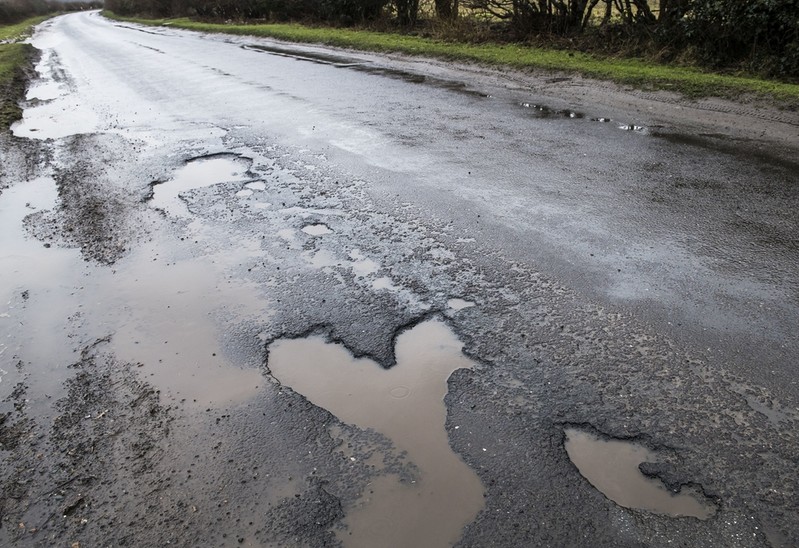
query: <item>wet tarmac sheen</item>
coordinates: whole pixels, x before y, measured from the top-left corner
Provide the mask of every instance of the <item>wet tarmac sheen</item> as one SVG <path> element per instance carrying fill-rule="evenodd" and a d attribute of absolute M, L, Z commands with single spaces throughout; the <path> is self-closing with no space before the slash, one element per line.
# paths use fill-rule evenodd
<path fill-rule="evenodd" d="M 674 517 L 694 517 L 704 520 L 715 514 L 715 507 L 703 503 L 687 493 L 673 494 L 656 480 L 645 477 L 637 467 L 643 462 L 657 462 L 657 456 L 650 450 L 640 445 L 620 440 L 603 440 L 592 434 L 576 429 L 570 428 L 565 431 L 567 437 L 565 447 L 570 459 L 588 481 L 608 498 L 623 507 L 645 510 Z"/>
<path fill-rule="evenodd" d="M 313 403 L 328 410 L 344 422 L 366 429 L 373 429 L 389 437 L 399 451 L 406 451 L 408 458 L 418 469 L 417 477 L 409 482 L 392 475 L 379 477 L 362 496 L 357 506 L 348 510 L 345 520 L 348 530 L 337 533 L 347 547 L 450 546 L 460 538 L 462 528 L 474 518 L 483 506 L 483 487 L 478 477 L 450 448 L 445 428 L 446 412 L 443 399 L 447 391 L 447 380 L 453 371 L 474 365 L 461 352 L 462 344 L 445 324 L 439 321 L 427 321 L 400 335 L 396 342 L 397 365 L 387 371 L 370 359 L 356 359 L 341 345 L 330 343 L 320 336 L 280 340 L 270 345 L 268 364 L 271 374 L 283 384 L 302 394 Z"/>

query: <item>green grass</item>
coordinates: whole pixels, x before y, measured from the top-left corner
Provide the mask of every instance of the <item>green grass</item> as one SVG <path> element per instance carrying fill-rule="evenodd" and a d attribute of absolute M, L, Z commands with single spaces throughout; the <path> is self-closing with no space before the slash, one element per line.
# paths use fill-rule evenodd
<path fill-rule="evenodd" d="M 295 42 L 315 43 L 378 52 L 397 52 L 525 69 L 530 68 L 573 73 L 647 89 L 664 89 L 679 92 L 689 97 L 708 96 L 738 97 L 743 93 L 768 97 L 794 104 L 799 103 L 799 85 L 747 76 L 712 73 L 695 68 L 657 64 L 636 59 L 603 58 L 583 53 L 532 47 L 519 44 L 473 44 L 443 41 L 408 35 L 359 30 L 304 26 L 297 24 L 222 24 L 197 22 L 186 18 L 176 19 L 151 19 L 121 18 L 105 10 L 105 16 L 149 25 L 170 26 L 197 31 L 266 37 Z"/>
<path fill-rule="evenodd" d="M 36 25 L 53 16 L 51 15 L 44 16 L 39 16 L 27 19 L 21 22 L 11 25 L 0 26 L 0 41 L 18 40 L 27 37 L 30 33 L 31 28 Z"/>
<path fill-rule="evenodd" d="M 0 41 L 9 41 L 0 45 L 0 130 L 7 130 L 13 122 L 20 118 L 21 111 L 17 103 L 24 97 L 25 85 L 23 73 L 24 67 L 29 64 L 35 49 L 30 45 L 17 42 L 29 34 L 32 27 L 51 16 L 30 18 L 14 25 L 0 26 Z"/>

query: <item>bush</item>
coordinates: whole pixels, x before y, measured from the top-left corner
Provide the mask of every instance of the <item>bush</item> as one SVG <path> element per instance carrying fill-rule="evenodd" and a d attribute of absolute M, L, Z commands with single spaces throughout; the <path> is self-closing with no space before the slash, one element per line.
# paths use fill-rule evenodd
<path fill-rule="evenodd" d="M 752 0 L 745 2 L 730 0 L 694 0 L 690 10 L 681 22 L 682 34 L 686 44 L 695 47 L 701 62 L 715 67 L 742 66 L 752 71 L 785 76 L 799 76 L 799 0 Z"/>

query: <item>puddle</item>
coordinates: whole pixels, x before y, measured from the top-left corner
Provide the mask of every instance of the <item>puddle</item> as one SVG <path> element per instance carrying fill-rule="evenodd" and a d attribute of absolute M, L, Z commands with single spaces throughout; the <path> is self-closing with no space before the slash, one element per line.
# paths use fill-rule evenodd
<path fill-rule="evenodd" d="M 200 406 L 219 406 L 247 400 L 257 393 L 265 379 L 256 367 L 243 367 L 227 357 L 223 349 L 224 331 L 214 317 L 220 312 L 233 314 L 240 318 L 268 317 L 268 307 L 253 288 L 243 283 L 219 283 L 220 273 L 216 264 L 203 258 L 178 260 L 171 263 L 151 260 L 152 253 L 141 253 L 119 263 L 116 276 L 104 277 L 103 284 L 93 292 L 96 301 L 116 310 L 123 310 L 124 314 L 110 314 L 114 332 L 111 343 L 114 353 L 123 361 L 143 364 L 139 371 L 150 382 L 175 397 Z"/>
<path fill-rule="evenodd" d="M 379 432 L 391 439 L 398 451 L 405 451 L 409 460 L 419 469 L 415 481 L 403 482 L 393 475 L 382 476 L 372 483 L 356 507 L 348 511 L 344 520 L 349 530 L 337 533 L 346 546 L 404 547 L 408 546 L 443 547 L 452 545 L 460 538 L 463 527 L 473 520 L 483 505 L 483 487 L 478 477 L 450 448 L 445 427 L 446 411 L 443 401 L 447 391 L 447 380 L 455 369 L 472 367 L 473 363 L 461 353 L 462 344 L 445 324 L 439 321 L 427 321 L 400 335 L 396 342 L 397 365 L 386 371 L 370 359 L 356 359 L 341 345 L 330 343 L 320 336 L 278 341 L 269 346 L 268 365 L 272 375 L 284 384 L 335 415 L 344 422 Z"/>
<path fill-rule="evenodd" d="M 366 276 L 377 272 L 380 268 L 379 264 L 373 260 L 365 257 L 359 250 L 354 250 L 349 254 L 352 261 L 350 265 L 354 272 L 358 276 Z"/>
<path fill-rule="evenodd" d="M 254 182 L 248 183 L 244 186 L 247 188 L 256 191 L 264 191 L 266 188 L 266 184 L 262 181 L 256 181 Z"/>
<path fill-rule="evenodd" d="M 241 48 L 318 64 L 329 65 L 339 68 L 354 70 L 359 72 L 381 76 L 416 84 L 423 84 L 479 98 L 491 98 L 490 94 L 468 88 L 464 82 L 442 79 L 399 69 L 377 66 L 365 61 L 353 58 L 324 53 L 269 46 L 247 44 Z"/>
<path fill-rule="evenodd" d="M 56 397 L 62 392 L 64 379 L 75 373 L 66 366 L 78 359 L 79 348 L 101 337 L 111 337 L 107 348 L 122 361 L 137 364 L 136 372 L 159 389 L 198 405 L 220 406 L 248 399 L 257 392 L 264 379 L 256 363 L 243 363 L 226 356 L 218 315 L 234 314 L 238 318 L 262 319 L 270 314 L 268 306 L 256 288 L 244 283 L 222 283 L 224 264 L 218 257 L 202 258 L 172 257 L 174 241 L 157 239 L 148 246 L 125 256 L 111 269 L 84 263 L 79 250 L 46 245 L 29 235 L 24 227 L 25 217 L 56 208 L 58 194 L 54 180 L 44 177 L 6 188 L 0 196 L 0 315 L 0 367 L 4 372 L 0 397 L 27 373 L 31 394 L 37 394 L 44 413 L 50 409 L 41 393 Z M 236 250 L 225 250 L 224 255 L 238 261 L 248 250 L 245 242 Z M 17 371 L 17 360 L 36 368 Z"/>
<path fill-rule="evenodd" d="M 585 114 L 578 112 L 567 109 L 556 110 L 544 105 L 540 105 L 527 102 L 521 102 L 520 106 L 533 112 L 537 116 L 542 118 L 555 117 L 560 117 L 576 119 L 583 119 Z"/>
<path fill-rule="evenodd" d="M 249 162 L 232 155 L 220 155 L 191 161 L 178 171 L 173 179 L 153 186 L 153 196 L 150 203 L 152 207 L 162 210 L 176 217 L 187 218 L 191 216 L 187 206 L 179 197 L 180 193 L 225 182 L 246 180 Z"/>
<path fill-rule="evenodd" d="M 319 236 L 332 233 L 333 232 L 327 225 L 323 224 L 313 224 L 305 226 L 301 229 L 304 233 L 315 236 Z"/>
<path fill-rule="evenodd" d="M 26 99 L 31 100 L 48 101 L 53 100 L 64 95 L 61 84 L 53 80 L 45 81 L 32 85 L 28 90 L 26 94 Z"/>
<path fill-rule="evenodd" d="M 463 82 L 438 78 L 412 72 L 396 69 L 371 65 L 353 65 L 345 67 L 360 72 L 382 76 L 415 84 L 423 84 L 429 86 L 483 99 L 491 98 L 490 94 L 476 90 L 471 89 Z"/>
<path fill-rule="evenodd" d="M 644 462 L 657 462 L 657 455 L 645 447 L 634 443 L 618 440 L 605 440 L 586 432 L 573 428 L 565 429 L 566 436 L 565 447 L 570 459 L 588 481 L 608 498 L 622 507 L 649 511 L 674 517 L 694 517 L 702 520 L 707 519 L 715 513 L 715 508 L 684 492 L 673 494 L 660 481 L 644 476 L 637 467 Z"/>
<path fill-rule="evenodd" d="M 458 298 L 452 298 L 447 301 L 448 308 L 458 311 L 467 308 L 475 306 L 475 303 L 473 302 Z"/>
<path fill-rule="evenodd" d="M 353 58 L 324 53 L 262 45 L 249 44 L 240 46 L 244 49 L 254 51 L 320 64 L 331 65 L 341 67 L 347 67 L 361 62 L 360 60 Z"/>
<path fill-rule="evenodd" d="M 334 268 L 343 266 L 343 262 L 336 257 L 333 253 L 327 250 L 320 250 L 312 255 L 304 255 L 309 264 L 314 268 L 319 269 Z"/>
<path fill-rule="evenodd" d="M 0 196 L 0 300 L 0 364 L 6 386 L 0 389 L 0 397 L 6 396 L 8 389 L 22 378 L 16 366 L 18 360 L 43 364 L 29 383 L 52 395 L 58 393 L 61 381 L 67 376 L 65 366 L 73 357 L 72 344 L 59 335 L 64 331 L 69 317 L 74 311 L 81 296 L 76 296 L 78 286 L 82 284 L 83 269 L 74 265 L 81 263 L 79 250 L 49 247 L 28 234 L 24 227 L 24 219 L 31 214 L 51 210 L 56 207 L 58 196 L 55 182 L 50 177 L 41 177 L 3 190 Z"/>
<path fill-rule="evenodd" d="M 393 284 L 391 278 L 387 277 L 382 277 L 375 280 L 372 284 L 372 289 L 381 290 L 396 291 L 400 288 Z"/>
<path fill-rule="evenodd" d="M 647 132 L 647 128 L 645 126 L 641 126 L 630 124 L 623 124 L 618 126 L 618 129 L 625 131 L 627 131 L 643 133 Z"/>

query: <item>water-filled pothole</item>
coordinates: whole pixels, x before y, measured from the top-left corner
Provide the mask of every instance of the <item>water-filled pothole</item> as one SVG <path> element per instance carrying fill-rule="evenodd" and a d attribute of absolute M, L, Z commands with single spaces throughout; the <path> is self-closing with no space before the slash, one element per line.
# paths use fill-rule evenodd
<path fill-rule="evenodd" d="M 609 499 L 626 508 L 645 510 L 674 517 L 694 517 L 704 520 L 712 516 L 717 508 L 708 501 L 699 499 L 704 497 L 701 493 L 688 493 L 689 488 L 683 488 L 680 493 L 672 493 L 660 481 L 642 475 L 638 467 L 642 462 L 657 462 L 657 455 L 643 445 L 621 440 L 606 440 L 587 432 L 574 428 L 565 429 L 566 436 L 565 447 L 569 457 L 584 477 Z"/>
<path fill-rule="evenodd" d="M 447 307 L 455 311 L 458 311 L 475 306 L 474 302 L 459 298 L 452 298 L 447 301 Z"/>
<path fill-rule="evenodd" d="M 269 346 L 268 367 L 274 377 L 315 404 L 328 410 L 344 422 L 382 433 L 392 441 L 398 451 L 406 451 L 408 459 L 419 469 L 415 482 L 403 482 L 395 475 L 383 475 L 374 480 L 356 506 L 348 511 L 345 522 L 349 530 L 339 535 L 346 546 L 450 546 L 459 539 L 463 527 L 476 517 L 483 504 L 483 487 L 478 477 L 450 448 L 445 427 L 446 411 L 443 401 L 447 391 L 447 380 L 455 369 L 472 367 L 472 362 L 462 354 L 462 344 L 445 324 L 439 321 L 426 321 L 401 334 L 396 341 L 397 365 L 387 370 L 370 359 L 356 359 L 341 345 L 328 342 L 321 336 L 278 340 Z"/>
<path fill-rule="evenodd" d="M 301 230 L 305 233 L 309 235 L 315 236 L 319 236 L 329 234 L 333 232 L 327 225 L 323 224 L 313 224 L 304 226 Z"/>
<path fill-rule="evenodd" d="M 183 192 L 209 186 L 220 183 L 246 180 L 250 161 L 233 155 L 217 155 L 190 161 L 176 173 L 174 178 L 168 181 L 154 185 L 151 205 L 166 212 L 171 215 L 185 218 L 190 216 L 188 208 L 179 196 Z"/>
<path fill-rule="evenodd" d="M 568 109 L 553 109 L 547 106 L 525 102 L 521 102 L 520 106 L 529 110 L 539 117 L 544 118 L 556 116 L 573 119 L 584 118 L 584 114 Z"/>

